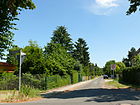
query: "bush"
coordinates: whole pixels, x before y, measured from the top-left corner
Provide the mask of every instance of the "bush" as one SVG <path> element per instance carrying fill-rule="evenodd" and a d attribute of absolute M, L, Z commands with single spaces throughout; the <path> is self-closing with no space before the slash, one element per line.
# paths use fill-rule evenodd
<path fill-rule="evenodd" d="M 44 89 L 45 85 L 45 75 L 41 74 L 42 75 L 37 74 L 39 75 L 33 75 L 29 73 L 24 73 L 26 74 L 22 74 L 22 83 L 23 85 L 27 85 L 32 87 L 40 89 Z"/>
<path fill-rule="evenodd" d="M 72 76 L 71 81 L 72 79 L 72 84 L 78 83 L 79 81 L 79 76 L 77 71 L 72 71 Z"/>
<path fill-rule="evenodd" d="M 11 90 L 18 89 L 18 77 L 12 73 L 7 73 L 5 72 L 1 74 L 0 79 L 0 86 L 1 84 L 0 89 L 1 90 Z"/>
<path fill-rule="evenodd" d="M 138 67 L 128 67 L 124 69 L 123 68 L 122 76 L 121 80 L 127 83 L 135 85 L 140 85 L 140 66 L 136 66 Z"/>
<path fill-rule="evenodd" d="M 20 96 L 29 97 L 31 98 L 34 97 L 38 96 L 40 91 L 39 90 L 34 88 L 27 85 L 22 85 L 21 88 L 20 92 Z"/>
<path fill-rule="evenodd" d="M 46 89 L 50 89 L 59 87 L 71 84 L 71 80 L 69 75 L 62 76 L 56 75 L 52 75 L 54 76 L 46 77 Z"/>

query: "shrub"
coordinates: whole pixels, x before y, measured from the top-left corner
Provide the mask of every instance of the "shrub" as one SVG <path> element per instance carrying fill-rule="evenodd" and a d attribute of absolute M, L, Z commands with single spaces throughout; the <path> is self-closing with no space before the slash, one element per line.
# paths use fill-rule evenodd
<path fill-rule="evenodd" d="M 122 76 L 121 80 L 127 83 L 136 85 L 140 85 L 140 66 L 135 66 L 137 67 L 128 67 L 124 69 L 123 68 Z"/>
<path fill-rule="evenodd" d="M 71 81 L 72 79 L 72 84 L 74 84 L 78 82 L 79 82 L 78 72 L 76 71 L 72 71 L 72 76 Z"/>
<path fill-rule="evenodd" d="M 22 96 L 22 95 L 26 97 L 32 97 L 30 98 L 35 97 L 39 95 L 39 90 L 27 85 L 22 85 L 21 88 L 20 92 L 20 96 Z"/>
<path fill-rule="evenodd" d="M 68 85 L 71 83 L 71 80 L 69 75 L 62 76 L 56 75 L 52 75 L 54 76 L 46 77 L 46 86 L 47 84 L 46 89 L 50 89 L 59 87 L 63 86 Z"/>
<path fill-rule="evenodd" d="M 1 90 L 11 90 L 18 89 L 18 77 L 12 73 L 7 73 L 5 72 L 1 74 L 0 79 L 0 86 L 1 84 L 0 89 Z"/>

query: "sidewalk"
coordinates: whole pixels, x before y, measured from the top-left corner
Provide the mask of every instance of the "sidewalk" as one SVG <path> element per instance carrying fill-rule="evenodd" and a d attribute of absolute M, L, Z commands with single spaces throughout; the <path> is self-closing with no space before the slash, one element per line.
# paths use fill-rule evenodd
<path fill-rule="evenodd" d="M 58 88 L 52 89 L 46 92 L 47 93 L 42 93 L 42 96 L 46 97 L 50 97 L 54 95 L 60 94 L 66 92 L 72 91 L 78 89 L 78 88 L 83 86 L 91 82 L 96 79 L 98 78 L 94 78 L 94 79 L 81 82 L 74 84 L 70 84 L 72 85 L 65 86 Z"/>

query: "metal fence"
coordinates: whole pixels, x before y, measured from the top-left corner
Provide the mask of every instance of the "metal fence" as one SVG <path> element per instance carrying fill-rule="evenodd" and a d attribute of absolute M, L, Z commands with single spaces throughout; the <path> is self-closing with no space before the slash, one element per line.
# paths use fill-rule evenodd
<path fill-rule="evenodd" d="M 48 76 L 41 74 L 42 75 L 38 74 L 34 75 L 30 74 L 25 73 L 27 74 L 22 74 L 21 84 L 23 85 L 27 85 L 31 87 L 40 89 L 41 90 L 45 90 L 54 88 L 63 86 L 71 84 L 73 84 L 72 81 L 74 81 L 70 75 L 62 76 L 57 75 L 51 76 L 48 77 Z M 19 88 L 19 79 L 18 75 L 14 75 L 10 73 L 6 73 L 1 75 L 0 76 L 0 90 L 14 90 L 14 89 L 18 90 Z M 88 80 L 92 78 L 91 76 L 83 76 L 80 74 L 78 74 L 77 78 L 75 78 L 77 82 Z"/>

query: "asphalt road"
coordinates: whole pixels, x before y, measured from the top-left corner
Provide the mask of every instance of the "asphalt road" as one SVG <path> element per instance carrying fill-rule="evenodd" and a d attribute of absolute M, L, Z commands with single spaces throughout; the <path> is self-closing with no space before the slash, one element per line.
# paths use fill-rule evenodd
<path fill-rule="evenodd" d="M 45 98 L 43 100 L 31 102 L 22 103 L 18 103 L 4 104 L 2 105 L 121 105 L 119 104 L 126 105 L 132 105 L 130 104 L 136 105 L 140 105 L 140 91 L 132 91 L 128 89 L 110 89 L 102 88 L 102 87 L 104 80 L 102 78 L 98 78 L 98 79 L 92 81 L 84 86 L 83 86 L 76 90 L 69 92 L 53 96 L 49 97 L 48 98 L 45 94 L 44 96 Z"/>

